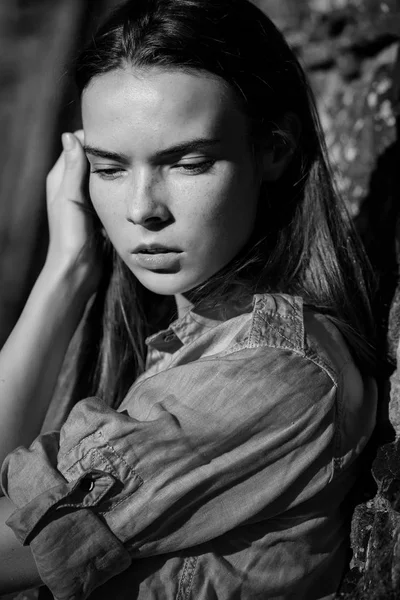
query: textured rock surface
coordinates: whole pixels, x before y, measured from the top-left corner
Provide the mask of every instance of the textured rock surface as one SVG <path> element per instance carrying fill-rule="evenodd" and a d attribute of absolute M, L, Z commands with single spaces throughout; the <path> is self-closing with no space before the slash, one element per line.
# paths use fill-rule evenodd
<path fill-rule="evenodd" d="M 350 571 L 347 575 L 341 589 L 337 597 L 349 600 L 369 599 L 380 600 L 392 600 L 400 598 L 400 440 L 395 442 L 379 447 L 372 471 L 378 490 L 374 498 L 356 507 L 352 521 L 352 534 L 353 558 Z"/>

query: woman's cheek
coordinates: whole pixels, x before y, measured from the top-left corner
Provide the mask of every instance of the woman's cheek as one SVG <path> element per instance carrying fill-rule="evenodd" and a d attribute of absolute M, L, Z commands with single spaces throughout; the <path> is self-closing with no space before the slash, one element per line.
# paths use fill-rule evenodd
<path fill-rule="evenodd" d="M 109 196 L 103 186 L 98 182 L 94 181 L 94 178 L 91 178 L 89 184 L 89 193 L 93 207 L 105 227 L 106 227 L 106 223 L 109 218 L 111 213 L 110 209 L 112 205 L 109 201 Z"/>
<path fill-rule="evenodd" d="M 89 193 L 90 199 L 94 209 L 99 217 L 100 219 L 100 208 L 101 204 L 99 201 L 99 197 L 98 190 L 96 190 L 96 186 L 94 182 L 93 181 L 93 177 L 91 174 L 89 181 Z"/>
<path fill-rule="evenodd" d="M 218 172 L 203 179 L 199 177 L 198 181 L 194 182 L 190 196 L 192 199 L 188 206 L 195 223 L 198 218 L 205 223 L 209 223 L 212 228 L 216 225 L 216 221 L 226 217 L 231 209 L 231 202 L 232 196 L 235 192 L 235 186 L 238 182 L 229 168 L 221 169 Z"/>

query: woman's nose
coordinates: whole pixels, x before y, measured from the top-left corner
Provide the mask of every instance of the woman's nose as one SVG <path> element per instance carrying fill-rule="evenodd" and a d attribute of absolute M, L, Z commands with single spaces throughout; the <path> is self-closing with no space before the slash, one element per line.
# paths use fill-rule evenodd
<path fill-rule="evenodd" d="M 166 204 L 166 195 L 161 182 L 146 174 L 142 174 L 134 178 L 126 199 L 127 220 L 135 224 L 148 228 L 158 228 L 164 226 L 168 222 L 172 220 L 172 216 Z"/>

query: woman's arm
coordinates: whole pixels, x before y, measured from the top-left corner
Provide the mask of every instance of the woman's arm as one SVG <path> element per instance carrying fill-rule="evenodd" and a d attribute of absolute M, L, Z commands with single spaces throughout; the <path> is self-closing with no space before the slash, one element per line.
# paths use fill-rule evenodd
<path fill-rule="evenodd" d="M 81 292 L 79 283 L 74 281 L 74 273 L 51 271 L 45 268 L 40 275 L 18 322 L 0 354 L 0 464 L 11 450 L 20 445 L 29 446 L 39 433 L 52 395 L 58 374 L 69 342 L 80 319 L 85 305 L 85 299 Z"/>
<path fill-rule="evenodd" d="M 39 433 L 45 416 L 68 345 L 83 313 L 86 303 L 97 286 L 98 273 L 95 250 L 88 242 L 92 233 L 90 220 L 82 207 L 85 200 L 83 190 L 87 162 L 82 147 L 75 136 L 67 134 L 63 152 L 47 179 L 47 204 L 50 234 L 50 243 L 45 265 L 31 293 L 23 313 L 0 354 L 0 465 L 8 453 L 20 445 L 28 446 Z M 68 147 L 68 140 L 73 143 Z"/>
<path fill-rule="evenodd" d="M 29 546 L 22 546 L 16 538 L 13 532 L 9 527 L 5 525 L 5 522 L 14 511 L 15 507 L 8 498 L 2 497 L 0 503 L 0 594 L 8 594 L 37 586 L 43 584 L 38 574 L 36 565 Z"/>
<path fill-rule="evenodd" d="M 116 412 L 97 398 L 84 399 L 73 408 L 59 435 L 47 434 L 37 439 L 29 450 L 20 447 L 6 459 L 2 469 L 2 487 L 18 508 L 10 524 L 21 542 L 29 541 L 43 580 L 57 597 L 67 590 L 70 596 L 88 597 L 91 591 L 129 567 L 132 559 L 174 552 L 204 543 L 249 522 L 269 519 L 288 507 L 312 498 L 327 486 L 332 477 L 335 428 L 335 385 L 327 374 L 311 361 L 294 354 L 284 370 L 278 367 L 274 348 L 245 348 L 228 356 L 206 359 L 168 369 L 134 386 L 124 403 L 124 412 Z M 279 364 L 286 365 L 286 354 Z"/>

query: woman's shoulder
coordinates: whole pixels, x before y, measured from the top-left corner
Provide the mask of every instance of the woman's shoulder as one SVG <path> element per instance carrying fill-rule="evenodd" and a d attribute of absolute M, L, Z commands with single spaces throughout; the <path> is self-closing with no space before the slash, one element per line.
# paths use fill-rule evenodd
<path fill-rule="evenodd" d="M 253 296 L 253 308 L 247 319 L 243 319 L 242 338 L 242 347 L 268 347 L 286 351 L 291 351 L 313 362 L 321 369 L 325 370 L 334 383 L 337 384 L 345 367 L 354 363 L 349 347 L 339 328 L 330 318 L 307 305 L 300 296 L 266 293 Z M 227 348 L 228 353 L 233 348 Z M 238 344 L 235 349 L 239 348 Z"/>
<path fill-rule="evenodd" d="M 254 306 L 249 325 L 251 333 L 250 345 L 255 344 L 285 350 L 291 350 L 305 359 L 314 363 L 316 367 L 323 370 L 330 378 L 341 394 L 348 392 L 349 398 L 347 404 L 355 404 L 358 399 L 362 399 L 366 389 L 370 395 L 376 395 L 370 391 L 374 386 L 374 381 L 370 374 L 361 372 L 354 359 L 350 345 L 343 332 L 340 322 L 322 313 L 305 303 L 301 297 L 282 294 L 264 294 L 254 296 Z"/>

